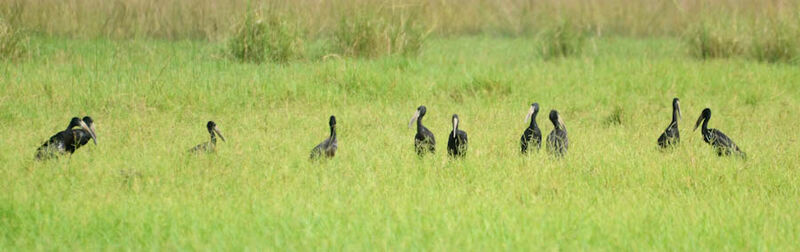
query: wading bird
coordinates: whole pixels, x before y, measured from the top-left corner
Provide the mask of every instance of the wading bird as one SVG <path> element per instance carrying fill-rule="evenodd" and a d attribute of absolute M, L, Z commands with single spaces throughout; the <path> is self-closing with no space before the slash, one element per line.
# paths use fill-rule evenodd
<path fill-rule="evenodd" d="M 557 156 L 562 156 L 566 154 L 568 147 L 568 142 L 567 131 L 562 119 L 559 114 L 556 110 L 551 110 L 549 117 L 550 121 L 554 124 L 554 128 L 548 136 L 547 141 L 547 148 L 549 152 Z"/>
<path fill-rule="evenodd" d="M 310 156 L 311 159 L 317 159 L 323 156 L 330 158 L 334 157 L 337 149 L 338 148 L 337 139 L 335 125 L 336 127 L 336 121 L 335 116 L 331 115 L 329 121 L 330 132 L 330 136 L 322 142 L 312 149 Z"/>
<path fill-rule="evenodd" d="M 448 144 L 448 155 L 455 157 L 463 157 L 466 155 L 468 140 L 466 132 L 458 129 L 459 119 L 457 113 L 452 116 L 453 129 L 449 135 Z"/>
<path fill-rule="evenodd" d="M 539 111 L 539 103 L 532 103 L 529 111 L 524 121 L 528 121 L 530 118 L 530 124 L 525 130 L 521 137 L 521 150 L 522 154 L 527 153 L 529 147 L 533 148 L 540 149 L 542 137 L 541 132 L 536 122 L 536 117 Z"/>
<path fill-rule="evenodd" d="M 408 125 L 410 129 L 416 119 L 417 132 L 414 138 L 415 139 L 414 144 L 417 155 L 423 156 L 428 153 L 435 153 L 435 139 L 433 134 L 427 128 L 422 125 L 422 120 L 426 113 L 426 106 L 420 106 L 416 111 L 410 121 Z"/>
<path fill-rule="evenodd" d="M 97 139 L 93 138 L 93 134 L 97 134 L 93 123 L 93 119 L 88 116 L 84 116 L 86 117 L 83 117 L 82 121 L 88 126 L 89 130 L 86 130 L 82 128 L 75 130 L 75 134 L 77 135 L 78 139 L 77 143 L 75 147 L 76 150 L 85 145 L 90 141 L 88 140 L 95 140 Z"/>
<path fill-rule="evenodd" d="M 225 140 L 224 136 L 220 132 L 215 122 L 209 120 L 207 124 L 207 129 L 210 135 L 210 141 L 203 143 L 197 145 L 189 150 L 192 153 L 202 153 L 206 152 L 208 153 L 215 152 L 216 145 L 217 141 L 216 136 L 217 134 L 224 142 Z"/>
<path fill-rule="evenodd" d="M 705 108 L 702 112 L 696 123 L 694 130 L 695 132 L 702 121 L 702 127 L 701 131 L 704 138 L 704 141 L 713 146 L 719 156 L 735 154 L 740 156 L 746 159 L 746 153 L 740 150 L 738 146 L 732 140 L 719 130 L 707 127 L 708 122 L 711 116 L 711 111 L 709 108 Z"/>
<path fill-rule="evenodd" d="M 680 140 L 678 125 L 678 120 L 682 117 L 678 98 L 674 98 L 672 104 L 673 108 L 672 117 L 672 121 L 665 130 L 660 136 L 657 141 L 658 145 L 662 148 L 666 148 L 678 144 Z"/>
<path fill-rule="evenodd" d="M 87 132 L 96 145 L 97 143 L 95 134 L 91 128 L 83 121 L 77 117 L 71 118 L 71 120 L 67 128 L 63 131 L 59 132 L 52 136 L 51 136 L 49 140 L 42 144 L 37 150 L 35 157 L 37 160 L 41 160 L 58 157 L 58 155 L 65 154 L 72 154 L 77 149 L 80 139 L 78 131 L 72 128 L 79 127 Z"/>

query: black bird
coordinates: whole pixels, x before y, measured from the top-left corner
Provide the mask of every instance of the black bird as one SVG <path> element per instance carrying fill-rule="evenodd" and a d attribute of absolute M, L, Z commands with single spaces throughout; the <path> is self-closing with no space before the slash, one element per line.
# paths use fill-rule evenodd
<path fill-rule="evenodd" d="M 457 114 L 454 114 L 452 118 L 453 128 L 449 136 L 448 143 L 448 155 L 456 157 L 463 157 L 466 155 L 468 140 L 466 132 L 458 129 L 459 119 Z"/>
<path fill-rule="evenodd" d="M 554 124 L 554 128 L 548 136 L 547 141 L 547 148 L 549 152 L 557 156 L 562 156 L 566 154 L 568 147 L 568 142 L 567 131 L 562 119 L 559 114 L 556 110 L 551 110 L 549 117 L 550 121 Z"/>
<path fill-rule="evenodd" d="M 51 136 L 49 140 L 42 144 L 37 150 L 35 157 L 38 160 L 42 160 L 51 158 L 55 158 L 62 154 L 72 154 L 77 148 L 80 140 L 78 131 L 72 128 L 79 127 L 88 133 L 96 145 L 97 144 L 95 135 L 92 129 L 83 121 L 77 117 L 71 118 L 71 120 L 67 128 L 63 131 L 59 132 L 52 136 Z"/>
<path fill-rule="evenodd" d="M 660 136 L 657 141 L 658 145 L 662 148 L 666 148 L 678 144 L 680 140 L 678 125 L 678 120 L 682 117 L 678 98 L 674 98 L 672 104 L 673 108 L 672 117 L 672 121 L 665 130 Z"/>
<path fill-rule="evenodd" d="M 420 106 L 416 111 L 410 121 L 408 125 L 410 129 L 416 119 L 417 131 L 415 138 L 414 144 L 417 155 L 423 156 L 429 152 L 434 154 L 435 150 L 435 139 L 433 133 L 423 126 L 422 120 L 426 113 L 426 106 Z"/>
<path fill-rule="evenodd" d="M 746 153 L 740 150 L 738 146 L 732 140 L 719 130 L 707 127 L 708 122 L 711 116 L 711 111 L 709 108 L 705 108 L 702 112 L 696 123 L 694 130 L 695 132 L 702 121 L 702 129 L 701 131 L 704 138 L 704 141 L 713 146 L 719 156 L 735 154 L 740 156 L 746 159 Z"/>
<path fill-rule="evenodd" d="M 76 146 L 75 147 L 76 150 L 82 146 L 87 144 L 90 140 L 95 140 L 92 136 L 96 131 L 93 124 L 93 120 L 90 116 L 85 116 L 82 120 L 88 127 L 91 131 L 91 132 L 82 128 L 75 130 L 75 133 L 78 137 L 78 142 Z"/>
<path fill-rule="evenodd" d="M 334 157 L 336 151 L 338 147 L 337 141 L 336 130 L 335 131 L 336 121 L 335 116 L 331 115 L 329 121 L 330 132 L 330 136 L 322 142 L 312 149 L 310 157 L 312 159 L 316 159 L 320 158 L 324 154 L 325 157 L 330 158 Z"/>
<path fill-rule="evenodd" d="M 528 121 L 530 118 L 530 124 L 528 128 L 526 128 L 520 139 L 521 143 L 521 152 L 526 154 L 529 147 L 535 147 L 537 151 L 541 146 L 542 136 L 541 132 L 536 122 L 536 117 L 539 111 L 539 103 L 532 103 L 529 111 L 524 121 Z"/>
<path fill-rule="evenodd" d="M 215 149 L 217 141 L 216 136 L 218 135 L 224 141 L 226 140 L 219 130 L 215 122 L 211 121 L 207 121 L 207 129 L 210 135 L 210 141 L 203 143 L 197 145 L 189 150 L 192 153 L 198 153 L 209 152 L 207 153 L 215 152 Z"/>

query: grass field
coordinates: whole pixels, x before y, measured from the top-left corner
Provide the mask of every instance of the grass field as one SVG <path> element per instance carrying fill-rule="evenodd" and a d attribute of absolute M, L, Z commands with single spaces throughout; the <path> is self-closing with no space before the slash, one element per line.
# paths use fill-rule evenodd
<path fill-rule="evenodd" d="M 800 237 L 800 166 L 797 113 L 800 109 L 800 73 L 796 65 L 761 63 L 736 57 L 703 61 L 692 57 L 682 40 L 670 38 L 590 38 L 581 56 L 544 61 L 536 52 L 535 40 L 526 37 L 462 36 L 430 39 L 418 57 L 396 56 L 368 59 L 310 57 L 285 64 L 242 64 L 223 57 L 223 43 L 143 39 L 126 41 L 32 37 L 30 59 L 0 62 L 0 130 L 6 134 L 0 148 L 0 250 L 151 250 L 160 249 L 261 250 L 797 250 Z M 565 159 L 552 159 L 544 151 L 520 157 L 518 140 L 527 124 L 523 120 L 531 102 L 537 101 L 543 108 L 537 120 L 545 135 L 553 128 L 545 116 L 551 108 L 561 112 L 569 133 L 571 148 Z M 44 140 L 65 127 L 71 117 L 89 115 L 95 119 L 99 144 L 83 147 L 69 158 L 46 162 L 33 162 L 34 151 Z M 747 160 L 717 157 L 692 126 L 705 106 L 713 110 L 710 126 L 724 131 L 749 155 Z M 424 122 L 438 139 L 437 154 L 421 160 L 413 153 L 413 130 L 406 125 L 419 104 L 429 107 Z M 683 141 L 678 149 L 664 153 L 656 149 L 656 139 L 670 121 L 672 97 L 680 97 L 684 117 L 680 124 Z M 444 156 L 451 114 L 457 113 L 471 140 L 466 160 L 451 160 Z M 332 161 L 316 163 L 308 161 L 309 150 L 327 136 L 327 117 L 337 115 L 340 151 Z M 194 156 L 185 151 L 208 138 L 204 122 L 214 119 L 228 141 L 219 144 L 217 154 Z"/>

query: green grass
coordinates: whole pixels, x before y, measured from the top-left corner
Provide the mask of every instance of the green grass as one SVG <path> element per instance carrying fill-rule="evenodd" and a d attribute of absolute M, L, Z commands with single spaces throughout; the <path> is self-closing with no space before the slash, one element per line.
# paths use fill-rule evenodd
<path fill-rule="evenodd" d="M 0 62 L 0 129 L 5 134 L 0 149 L 0 250 L 240 249 L 301 250 L 677 250 L 797 250 L 800 237 L 800 168 L 796 113 L 800 108 L 800 71 L 789 65 L 760 63 L 737 58 L 702 61 L 691 57 L 682 39 L 591 39 L 581 55 L 548 62 L 540 58 L 533 39 L 482 37 L 430 39 L 418 57 L 353 58 L 294 61 L 287 64 L 239 64 L 221 55 L 224 43 L 146 41 L 72 40 L 36 37 L 30 41 L 35 54 L 23 62 Z M 537 101 L 543 109 L 537 119 L 546 135 L 553 128 L 545 116 L 550 109 L 559 109 L 569 130 L 570 150 L 565 159 L 552 159 L 542 152 L 521 158 L 518 139 L 527 124 L 523 120 L 531 102 Z M 42 141 L 67 125 L 69 117 L 89 114 L 95 119 L 99 144 L 85 147 L 69 158 L 48 162 L 33 162 L 34 151 Z M 719 158 L 691 127 L 705 106 L 713 110 L 711 126 L 728 133 L 748 154 L 749 159 Z M 424 122 L 438 138 L 437 155 L 421 160 L 413 153 L 413 130 L 406 128 L 409 119 L 418 105 L 429 107 Z M 680 97 L 683 112 L 681 148 L 665 153 L 656 150 L 656 139 L 670 121 L 672 97 Z M 449 160 L 444 156 L 451 114 L 458 113 L 471 141 L 466 160 Z M 307 160 L 310 149 L 327 136 L 327 116 L 337 115 L 340 150 L 330 162 L 312 163 Z M 217 155 L 191 156 L 185 151 L 208 137 L 204 127 L 207 120 L 215 120 L 228 141 L 219 145 Z M 618 110 L 620 123 L 605 123 Z"/>

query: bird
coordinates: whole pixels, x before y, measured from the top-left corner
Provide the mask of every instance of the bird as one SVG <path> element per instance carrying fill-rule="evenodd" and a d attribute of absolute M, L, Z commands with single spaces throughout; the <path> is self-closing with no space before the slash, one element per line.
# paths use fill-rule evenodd
<path fill-rule="evenodd" d="M 532 103 L 528 113 L 526 116 L 525 121 L 528 121 L 530 118 L 530 123 L 523 133 L 520 139 L 521 143 L 521 151 L 523 154 L 527 153 L 529 147 L 535 147 L 537 151 L 541 146 L 542 136 L 541 132 L 536 122 L 536 117 L 539 111 L 539 103 Z"/>
<path fill-rule="evenodd" d="M 718 156 L 728 156 L 734 154 L 746 159 L 746 153 L 740 150 L 740 148 L 730 138 L 720 131 L 716 129 L 706 127 L 711 116 L 711 111 L 709 108 L 705 108 L 702 112 L 695 125 L 694 130 L 695 132 L 702 122 L 702 127 L 701 131 L 705 142 L 711 145 L 717 152 Z"/>
<path fill-rule="evenodd" d="M 414 138 L 414 144 L 416 152 L 419 156 L 423 156 L 428 153 L 435 154 L 435 139 L 433 133 L 423 126 L 422 120 L 426 113 L 426 108 L 423 104 L 423 106 L 419 106 L 410 121 L 408 125 L 410 129 L 416 119 L 417 130 L 416 134 Z"/>
<path fill-rule="evenodd" d="M 199 144 L 189 150 L 189 152 L 197 154 L 202 153 L 210 153 L 215 152 L 217 140 L 216 137 L 218 134 L 222 141 L 226 141 L 224 137 L 219 130 L 215 122 L 213 121 L 208 121 L 206 126 L 209 134 L 210 134 L 210 141 Z"/>
<path fill-rule="evenodd" d="M 562 156 L 566 154 L 568 147 L 569 142 L 568 140 L 566 127 L 563 120 L 559 114 L 556 110 L 551 110 L 549 116 L 550 121 L 554 124 L 554 128 L 548 136 L 547 141 L 547 147 L 548 151 L 556 156 Z"/>
<path fill-rule="evenodd" d="M 92 137 L 92 133 L 96 133 L 96 131 L 93 124 L 93 120 L 90 116 L 86 116 L 82 118 L 82 120 L 88 127 L 91 131 L 91 132 L 82 128 L 75 130 L 76 135 L 78 136 L 78 140 L 76 145 L 75 146 L 76 150 L 82 146 L 87 144 L 89 141 L 93 139 Z"/>
<path fill-rule="evenodd" d="M 458 115 L 454 114 L 452 117 L 453 130 L 451 132 L 449 136 L 448 143 L 448 155 L 455 157 L 464 157 L 466 154 L 468 142 L 467 132 L 458 129 L 459 119 Z"/>
<path fill-rule="evenodd" d="M 660 136 L 657 141 L 658 145 L 662 148 L 666 148 L 678 144 L 680 140 L 678 125 L 678 120 L 682 117 L 678 98 L 674 98 L 672 104 L 673 108 L 672 117 L 672 121 L 665 130 Z"/>
<path fill-rule="evenodd" d="M 52 158 L 56 158 L 60 155 L 67 154 L 72 154 L 76 150 L 80 140 L 78 131 L 72 128 L 79 127 L 87 132 L 95 144 L 97 144 L 95 133 L 84 121 L 77 117 L 73 117 L 65 130 L 59 132 L 52 136 L 37 149 L 35 156 L 35 160 L 44 160 Z"/>
<path fill-rule="evenodd" d="M 330 132 L 330 136 L 322 142 L 313 148 L 310 155 L 310 159 L 314 160 L 321 158 L 323 155 L 327 158 L 332 158 L 334 157 L 338 147 L 337 141 L 336 128 L 336 119 L 334 115 L 331 115 L 329 121 Z"/>

